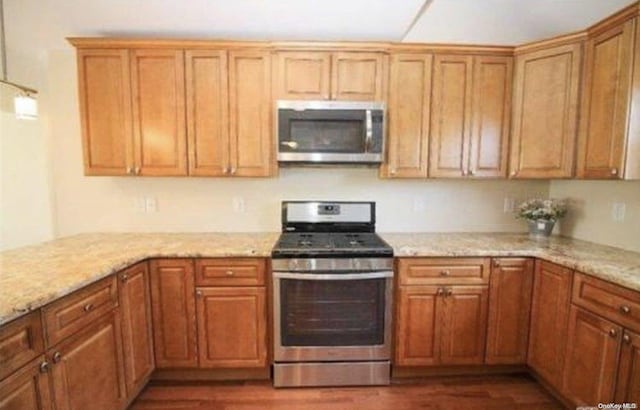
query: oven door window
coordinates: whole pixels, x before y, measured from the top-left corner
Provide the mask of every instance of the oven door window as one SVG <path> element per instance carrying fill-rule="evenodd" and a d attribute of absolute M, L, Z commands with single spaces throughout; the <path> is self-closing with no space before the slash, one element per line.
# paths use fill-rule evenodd
<path fill-rule="evenodd" d="M 345 346 L 382 345 L 384 341 L 385 279 L 355 280 L 306 280 L 282 279 L 280 283 L 281 309 L 281 346 Z"/>
<path fill-rule="evenodd" d="M 365 112 L 361 110 L 307 110 L 303 111 L 287 110 L 280 110 L 279 115 L 279 130 L 280 142 L 279 151 L 289 153 L 362 153 L 366 151 L 365 143 L 366 125 Z"/>

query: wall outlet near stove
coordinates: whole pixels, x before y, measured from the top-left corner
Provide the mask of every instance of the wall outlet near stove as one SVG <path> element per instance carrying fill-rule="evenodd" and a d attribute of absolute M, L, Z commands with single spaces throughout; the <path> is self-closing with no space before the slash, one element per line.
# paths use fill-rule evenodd
<path fill-rule="evenodd" d="M 625 218 L 626 210 L 626 204 L 622 202 L 614 202 L 612 205 L 611 213 L 612 219 L 615 222 L 623 222 Z"/>

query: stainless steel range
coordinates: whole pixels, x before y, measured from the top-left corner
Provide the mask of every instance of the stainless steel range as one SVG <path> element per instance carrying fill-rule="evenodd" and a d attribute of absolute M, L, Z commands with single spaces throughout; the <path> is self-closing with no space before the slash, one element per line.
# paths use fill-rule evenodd
<path fill-rule="evenodd" d="M 282 204 L 282 233 L 272 252 L 274 303 L 274 383 L 275 387 L 298 386 L 374 385 L 388 384 L 390 379 L 392 288 L 393 284 L 393 249 L 375 233 L 375 202 L 311 202 L 289 201 Z"/>

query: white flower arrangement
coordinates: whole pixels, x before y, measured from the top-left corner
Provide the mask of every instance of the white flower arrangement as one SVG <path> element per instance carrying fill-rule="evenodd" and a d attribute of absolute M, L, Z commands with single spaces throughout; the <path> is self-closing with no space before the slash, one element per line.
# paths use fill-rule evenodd
<path fill-rule="evenodd" d="M 568 209 L 566 201 L 554 199 L 544 199 L 537 198 L 533 199 L 529 199 L 518 206 L 517 217 L 531 221 L 552 221 L 554 222 L 566 215 Z"/>

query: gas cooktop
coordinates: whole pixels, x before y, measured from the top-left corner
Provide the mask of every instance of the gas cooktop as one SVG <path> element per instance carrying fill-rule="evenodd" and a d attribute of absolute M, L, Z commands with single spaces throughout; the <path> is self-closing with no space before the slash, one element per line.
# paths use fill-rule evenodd
<path fill-rule="evenodd" d="M 272 250 L 272 258 L 279 258 L 350 257 L 354 258 L 375 257 L 393 257 L 393 250 L 386 242 L 375 233 L 375 202 L 349 202 L 285 201 L 283 205 L 282 220 L 283 232 Z"/>

